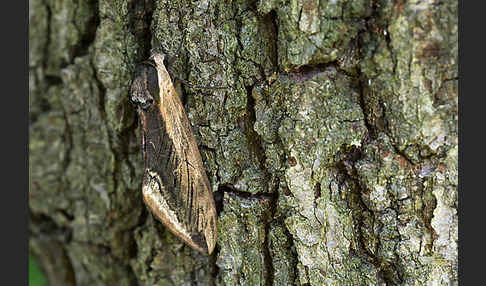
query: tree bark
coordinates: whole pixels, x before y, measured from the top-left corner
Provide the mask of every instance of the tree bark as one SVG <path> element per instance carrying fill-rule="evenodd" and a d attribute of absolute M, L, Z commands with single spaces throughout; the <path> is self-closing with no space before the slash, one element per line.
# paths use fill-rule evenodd
<path fill-rule="evenodd" d="M 458 285 L 457 259 L 458 59 L 457 1 L 313 0 L 113 1 L 29 0 L 30 224 L 30 250 L 41 262 L 51 285 Z M 144 206 L 141 194 L 143 167 L 139 121 L 128 99 L 135 65 L 149 57 L 152 47 L 168 55 L 168 67 L 179 87 L 219 207 L 217 250 L 209 257 L 190 249 L 163 227 Z"/>

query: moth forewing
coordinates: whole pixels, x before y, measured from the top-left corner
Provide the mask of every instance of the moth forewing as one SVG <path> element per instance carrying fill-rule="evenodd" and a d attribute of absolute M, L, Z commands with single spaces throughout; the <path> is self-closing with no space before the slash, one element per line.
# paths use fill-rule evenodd
<path fill-rule="evenodd" d="M 200 235 L 190 233 L 183 222 L 179 220 L 176 212 L 171 209 L 167 202 L 161 194 L 161 193 L 165 191 L 160 189 L 161 185 L 158 182 L 160 178 L 153 177 L 150 174 L 146 175 L 147 183 L 144 183 L 142 188 L 144 201 L 146 205 L 150 208 L 153 214 L 173 233 L 193 248 L 201 252 L 210 254 L 214 248 L 214 244 L 208 245 L 208 243 L 204 244 L 204 240 L 201 239 Z M 209 240 L 205 239 L 206 243 Z"/>
<path fill-rule="evenodd" d="M 175 90 L 169 75 L 163 63 L 163 56 L 155 53 L 152 57 L 155 63 L 158 85 L 158 94 L 151 94 L 154 99 L 151 106 L 138 109 L 143 131 L 145 170 L 142 190 L 144 201 L 155 216 L 170 230 L 193 248 L 209 254 L 214 250 L 217 232 L 217 219 L 213 195 L 192 130 L 191 126 L 179 97 Z M 143 95 L 139 90 L 137 99 L 142 102 L 146 102 Z M 131 93 L 135 94 L 133 84 Z"/>

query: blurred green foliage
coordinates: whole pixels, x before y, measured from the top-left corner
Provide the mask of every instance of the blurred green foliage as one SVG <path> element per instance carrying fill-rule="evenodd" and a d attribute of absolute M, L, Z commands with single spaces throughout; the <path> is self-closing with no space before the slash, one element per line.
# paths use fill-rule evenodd
<path fill-rule="evenodd" d="M 46 279 L 44 275 L 41 270 L 37 261 L 33 256 L 29 256 L 29 286 L 47 286 L 48 284 Z"/>

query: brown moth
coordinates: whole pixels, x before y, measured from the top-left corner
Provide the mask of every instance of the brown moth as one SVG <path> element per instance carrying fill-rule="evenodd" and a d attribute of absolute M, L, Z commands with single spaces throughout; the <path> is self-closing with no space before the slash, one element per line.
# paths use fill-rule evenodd
<path fill-rule="evenodd" d="M 146 63 L 138 66 L 134 80 L 131 87 L 131 101 L 136 105 L 142 129 L 142 144 L 145 167 L 142 190 L 144 201 L 151 211 L 168 229 L 194 249 L 204 253 L 211 254 L 215 247 L 217 231 L 217 216 L 212 192 L 190 124 L 179 96 L 176 92 L 170 77 L 164 65 L 164 55 L 154 52 L 150 58 L 155 63 L 151 64 Z"/>

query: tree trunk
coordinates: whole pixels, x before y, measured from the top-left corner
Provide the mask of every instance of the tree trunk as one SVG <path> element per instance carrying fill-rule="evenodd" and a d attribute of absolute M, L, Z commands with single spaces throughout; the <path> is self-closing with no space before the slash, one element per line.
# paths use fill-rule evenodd
<path fill-rule="evenodd" d="M 29 0 L 30 213 L 30 250 L 39 259 L 52 285 L 458 285 L 457 258 L 458 60 L 457 1 L 313 0 L 113 1 Z M 142 202 L 141 187 L 143 171 L 140 128 L 135 110 L 129 102 L 129 90 L 136 64 L 148 58 L 152 47 L 168 56 L 168 69 L 178 85 L 218 204 L 218 246 L 210 257 L 189 248 L 156 220 Z"/>

